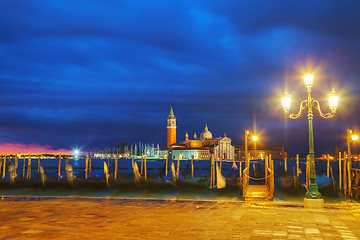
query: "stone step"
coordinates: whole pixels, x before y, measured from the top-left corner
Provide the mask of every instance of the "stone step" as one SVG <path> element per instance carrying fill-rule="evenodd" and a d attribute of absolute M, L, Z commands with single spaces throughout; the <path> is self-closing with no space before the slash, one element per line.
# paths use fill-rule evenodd
<path fill-rule="evenodd" d="M 244 200 L 249 201 L 267 201 L 272 200 L 272 198 L 274 197 L 270 196 L 268 189 L 266 185 L 248 185 L 247 192 L 246 190 L 246 195 L 244 196 Z"/>

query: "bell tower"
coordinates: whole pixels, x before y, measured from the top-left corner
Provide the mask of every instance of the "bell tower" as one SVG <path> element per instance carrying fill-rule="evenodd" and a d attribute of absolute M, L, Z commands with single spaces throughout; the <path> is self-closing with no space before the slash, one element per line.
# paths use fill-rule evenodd
<path fill-rule="evenodd" d="M 167 146 L 169 146 L 176 143 L 176 118 L 175 118 L 173 110 L 172 105 L 171 106 L 170 113 L 168 118 L 167 121 Z"/>

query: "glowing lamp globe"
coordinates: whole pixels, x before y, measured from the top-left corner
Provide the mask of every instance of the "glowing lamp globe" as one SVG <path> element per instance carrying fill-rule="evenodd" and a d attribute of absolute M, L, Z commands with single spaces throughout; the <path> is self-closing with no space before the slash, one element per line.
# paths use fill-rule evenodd
<path fill-rule="evenodd" d="M 359 138 L 359 136 L 357 135 L 352 135 L 352 139 L 353 141 L 357 141 Z"/>
<path fill-rule="evenodd" d="M 255 136 L 252 136 L 253 141 L 258 141 L 258 136 L 254 135 Z"/>
<path fill-rule="evenodd" d="M 329 106 L 332 111 L 335 111 L 337 109 L 338 103 L 338 96 L 337 98 L 336 93 L 334 89 L 331 89 L 333 90 L 329 93 L 328 97 L 329 101 Z"/>
<path fill-rule="evenodd" d="M 284 111 L 287 112 L 290 110 L 291 101 L 291 97 L 287 92 L 285 89 L 285 93 L 283 98 L 282 99 L 282 103 Z"/>
<path fill-rule="evenodd" d="M 307 74 L 303 76 L 304 82 L 306 87 L 312 87 L 313 83 L 313 75 L 311 74 Z"/>

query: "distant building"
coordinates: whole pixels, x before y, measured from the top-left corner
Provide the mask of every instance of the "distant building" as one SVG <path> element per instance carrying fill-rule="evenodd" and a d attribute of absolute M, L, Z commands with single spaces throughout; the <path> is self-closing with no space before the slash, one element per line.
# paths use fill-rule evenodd
<path fill-rule="evenodd" d="M 173 110 L 172 105 L 171 106 L 170 113 L 167 120 L 167 146 L 169 147 L 171 145 L 176 143 L 176 118 L 175 118 Z"/>
<path fill-rule="evenodd" d="M 185 140 L 182 142 L 176 143 L 176 121 L 173 110 L 172 105 L 171 108 L 167 123 L 167 154 L 169 157 L 169 159 L 177 159 L 179 155 L 181 159 L 191 159 L 192 155 L 196 160 L 207 160 L 211 158 L 212 153 L 216 159 L 227 159 L 231 160 L 235 158 L 235 147 L 231 145 L 231 138 L 227 137 L 226 134 L 222 137 L 217 138 L 213 138 L 212 133 L 208 130 L 208 126 L 206 124 L 204 131 L 200 134 L 200 138 L 197 137 L 196 133 L 194 133 L 193 139 L 189 139 L 187 131 L 185 135 Z M 160 156 L 165 156 L 166 148 L 160 148 Z"/>
<path fill-rule="evenodd" d="M 284 152 L 284 147 L 282 146 L 268 146 L 256 144 L 256 149 L 253 144 L 249 144 L 248 147 L 248 153 L 250 153 L 250 159 L 264 159 L 266 154 L 267 155 L 271 154 L 272 159 L 277 160 L 283 160 L 285 155 Z M 241 160 L 245 159 L 245 145 L 237 145 L 239 146 L 235 146 L 236 159 L 240 159 Z"/>

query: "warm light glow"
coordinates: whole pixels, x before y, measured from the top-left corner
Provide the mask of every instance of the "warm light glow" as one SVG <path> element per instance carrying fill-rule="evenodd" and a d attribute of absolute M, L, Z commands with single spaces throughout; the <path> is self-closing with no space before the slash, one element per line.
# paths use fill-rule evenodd
<path fill-rule="evenodd" d="M 282 102 L 283 108 L 286 112 L 290 110 L 291 98 L 291 97 L 287 92 L 285 89 L 285 93 L 283 99 L 282 97 Z"/>
<path fill-rule="evenodd" d="M 334 89 L 332 89 L 332 90 L 328 96 L 329 100 L 329 106 L 332 111 L 335 111 L 337 109 L 338 103 L 338 96 L 337 98 L 336 93 Z"/>
<path fill-rule="evenodd" d="M 305 74 L 303 78 L 304 80 L 305 86 L 307 87 L 311 87 L 313 84 L 313 75 L 311 74 L 306 74 L 306 76 Z"/>
<path fill-rule="evenodd" d="M 254 135 L 255 136 L 252 136 L 253 141 L 258 141 L 258 136 Z"/>
<path fill-rule="evenodd" d="M 353 135 L 351 136 L 353 141 L 357 141 L 359 138 L 359 136 L 357 135 Z"/>

